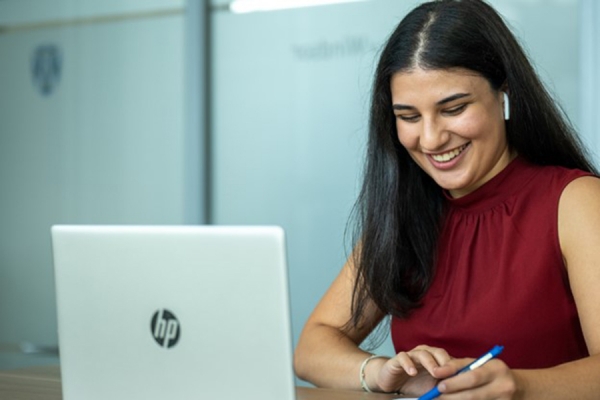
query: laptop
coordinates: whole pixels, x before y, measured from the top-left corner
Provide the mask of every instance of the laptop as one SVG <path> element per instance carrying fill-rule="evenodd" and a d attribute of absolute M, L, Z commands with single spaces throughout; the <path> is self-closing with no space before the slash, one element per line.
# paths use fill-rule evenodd
<path fill-rule="evenodd" d="M 60 362 L 64 400 L 146 399 L 293 400 L 296 395 L 292 364 L 292 342 L 284 232 L 280 227 L 172 226 L 73 226 L 61 225 L 51 229 L 55 274 Z"/>

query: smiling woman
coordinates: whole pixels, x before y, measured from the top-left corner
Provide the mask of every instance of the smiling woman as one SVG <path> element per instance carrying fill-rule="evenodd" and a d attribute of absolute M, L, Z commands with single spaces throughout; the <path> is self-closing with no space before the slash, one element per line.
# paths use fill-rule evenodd
<path fill-rule="evenodd" d="M 436 385 L 445 398 L 510 399 L 594 399 L 600 391 L 600 274 L 596 261 L 600 258 L 600 181 L 577 136 L 540 81 L 520 45 L 495 10 L 482 0 L 439 0 L 420 4 L 401 21 L 384 46 L 375 72 L 364 180 L 357 204 L 355 250 L 307 322 L 296 350 L 295 367 L 299 376 L 318 385 L 390 392 L 418 397 Z M 371 355 L 358 346 L 388 314 L 391 318 L 391 335 L 397 355 L 390 358 Z M 495 343 L 505 346 L 501 356 L 472 371 L 452 376 Z"/>
<path fill-rule="evenodd" d="M 414 161 L 441 187 L 449 191 L 453 197 L 461 197 L 473 191 L 488 181 L 500 171 L 504 169 L 515 156 L 509 149 L 506 138 L 502 92 L 493 89 L 485 78 L 463 69 L 443 70 L 429 70 L 416 67 L 414 69 L 394 74 L 390 84 L 398 137 L 399 141 Z"/>

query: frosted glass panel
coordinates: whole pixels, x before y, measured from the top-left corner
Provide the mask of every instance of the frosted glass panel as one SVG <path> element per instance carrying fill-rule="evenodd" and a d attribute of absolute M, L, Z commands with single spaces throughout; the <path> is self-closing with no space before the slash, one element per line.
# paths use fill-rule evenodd
<path fill-rule="evenodd" d="M 581 117 L 580 127 L 587 142 L 591 144 L 597 164 L 600 165 L 600 76 L 598 72 L 600 68 L 600 3 L 596 0 L 582 0 L 580 5 L 581 17 L 581 77 L 580 81 L 581 99 L 581 105 L 579 113 Z"/>
<path fill-rule="evenodd" d="M 367 126 L 367 109 L 374 59 L 383 39 L 397 20 L 414 2 L 395 2 L 394 12 L 390 12 L 390 2 L 382 2 L 337 6 L 326 6 L 300 10 L 242 15 L 218 13 L 213 18 L 213 145 L 214 175 L 213 198 L 214 222 L 221 224 L 280 224 L 287 230 L 295 339 L 311 310 L 345 261 L 344 234 L 347 218 L 356 196 Z"/>
<path fill-rule="evenodd" d="M 0 226 L 0 344 L 16 344 L 25 341 L 46 345 L 56 345 L 56 320 L 50 236 L 50 225 L 58 223 L 185 224 L 185 199 L 187 191 L 185 165 L 183 52 L 184 15 L 161 18 L 28 30 L 0 35 L 0 55 L 2 62 L 0 81 L 0 187 L 1 197 Z M 31 63 L 39 46 L 49 46 L 60 52 L 60 75 L 50 93 L 43 94 L 32 76 Z M 21 366 L 25 360 L 4 352 L 0 357 L 0 368 Z"/>
<path fill-rule="evenodd" d="M 573 0 L 530 0 L 526 1 L 512 0 L 495 0 L 490 2 L 506 17 L 507 21 L 528 52 L 538 72 L 555 98 L 564 109 L 571 120 L 576 126 L 580 126 L 580 26 L 579 1 Z"/>

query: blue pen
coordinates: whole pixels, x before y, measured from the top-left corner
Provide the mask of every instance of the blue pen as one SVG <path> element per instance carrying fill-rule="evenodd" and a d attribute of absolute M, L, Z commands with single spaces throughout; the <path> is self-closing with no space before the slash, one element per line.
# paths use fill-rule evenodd
<path fill-rule="evenodd" d="M 497 357 L 503 350 L 503 346 L 497 345 L 488 352 L 457 372 L 456 375 L 475 369 L 481 366 L 493 358 Z M 440 391 L 439 391 L 437 386 L 417 399 L 420 400 L 431 400 L 441 395 Z"/>

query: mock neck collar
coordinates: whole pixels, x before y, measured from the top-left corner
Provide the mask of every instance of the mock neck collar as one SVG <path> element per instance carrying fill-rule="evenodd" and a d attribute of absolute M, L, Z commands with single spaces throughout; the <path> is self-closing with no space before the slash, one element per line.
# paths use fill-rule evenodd
<path fill-rule="evenodd" d="M 453 198 L 447 190 L 443 190 L 444 195 L 448 202 L 454 207 L 465 209 L 477 209 L 490 208 L 503 201 L 519 190 L 533 170 L 533 165 L 518 155 L 501 171 L 480 187 L 468 194 L 459 198 Z"/>

